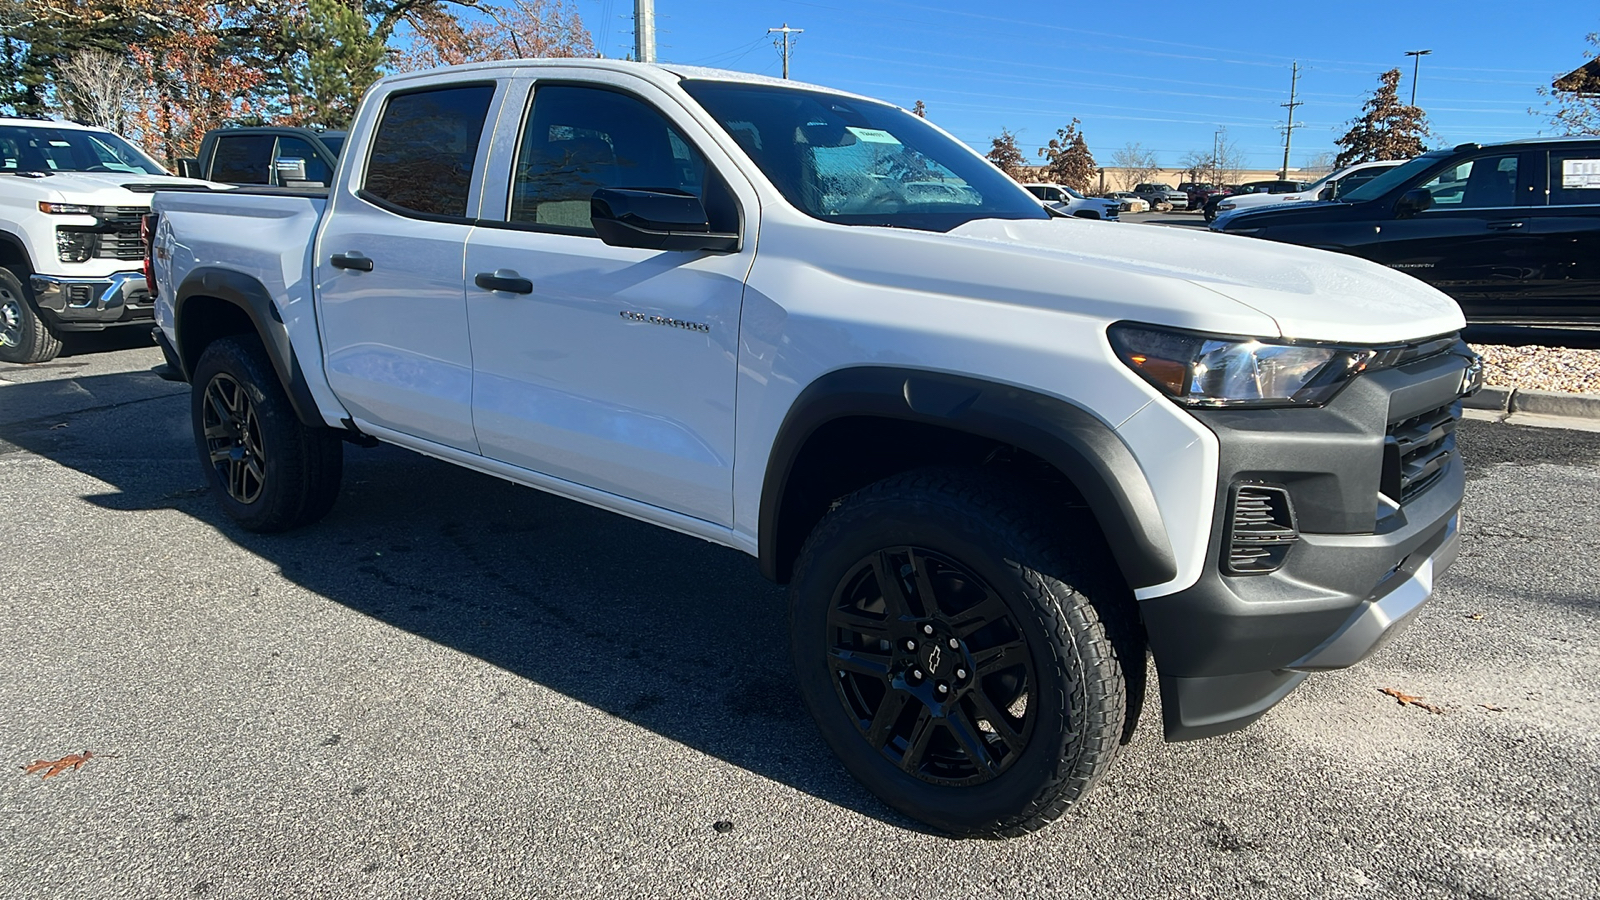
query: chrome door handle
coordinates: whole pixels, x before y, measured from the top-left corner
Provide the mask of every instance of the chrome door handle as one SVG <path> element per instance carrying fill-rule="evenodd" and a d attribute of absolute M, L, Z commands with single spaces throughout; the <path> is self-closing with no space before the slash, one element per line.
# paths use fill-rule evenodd
<path fill-rule="evenodd" d="M 1486 227 L 1491 230 L 1513 230 L 1522 228 L 1526 223 L 1522 221 L 1491 221 L 1486 224 Z"/>

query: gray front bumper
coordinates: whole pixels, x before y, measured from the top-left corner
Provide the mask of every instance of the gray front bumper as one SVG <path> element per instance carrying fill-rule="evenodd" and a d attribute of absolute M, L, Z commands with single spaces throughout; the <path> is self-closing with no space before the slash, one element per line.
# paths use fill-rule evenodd
<path fill-rule="evenodd" d="M 95 329 L 117 323 L 153 318 L 153 301 L 142 272 L 118 272 L 109 276 L 97 277 L 70 277 L 35 274 L 29 277 L 36 307 L 64 330 Z"/>

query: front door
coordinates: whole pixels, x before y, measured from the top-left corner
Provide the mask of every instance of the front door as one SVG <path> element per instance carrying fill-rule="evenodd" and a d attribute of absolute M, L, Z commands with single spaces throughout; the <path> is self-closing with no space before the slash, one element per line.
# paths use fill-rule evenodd
<path fill-rule="evenodd" d="M 749 235 L 738 253 L 659 251 L 608 246 L 590 226 L 590 197 L 600 187 L 670 188 L 701 196 L 715 232 L 739 229 L 739 206 L 731 190 L 695 145 L 693 120 L 675 124 L 639 95 L 589 85 L 537 84 L 509 178 L 503 224 L 477 228 L 468 244 L 465 270 L 474 367 L 473 408 L 477 436 L 484 456 L 723 525 L 731 525 L 737 344 L 743 285 L 755 252 Z M 474 284 L 480 274 L 500 280 Z"/>
<path fill-rule="evenodd" d="M 337 197 L 318 243 L 314 270 L 319 297 L 326 372 L 330 384 L 357 421 L 431 442 L 477 453 L 471 415 L 472 366 L 463 277 L 465 246 L 472 229 L 468 216 L 485 123 L 496 88 L 488 84 L 434 88 L 388 96 L 373 139 L 358 191 Z"/>
<path fill-rule="evenodd" d="M 1516 308 L 1530 289 L 1533 276 L 1532 257 L 1535 242 L 1529 222 L 1533 180 L 1519 150 L 1486 153 L 1458 162 L 1414 185 L 1430 192 L 1434 205 L 1411 216 L 1380 222 L 1373 242 L 1355 251 L 1370 259 L 1423 280 L 1455 298 L 1470 319 L 1494 318 Z"/>

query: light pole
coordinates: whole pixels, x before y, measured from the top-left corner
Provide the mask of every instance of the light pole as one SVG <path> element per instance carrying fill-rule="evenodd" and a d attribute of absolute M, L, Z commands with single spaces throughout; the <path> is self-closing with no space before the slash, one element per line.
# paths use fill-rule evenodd
<path fill-rule="evenodd" d="M 1404 55 L 1414 58 L 1414 71 L 1411 98 L 1411 106 L 1415 107 L 1416 103 L 1416 99 L 1417 77 L 1419 73 L 1421 57 L 1432 53 L 1431 49 L 1414 51 L 1406 51 Z"/>

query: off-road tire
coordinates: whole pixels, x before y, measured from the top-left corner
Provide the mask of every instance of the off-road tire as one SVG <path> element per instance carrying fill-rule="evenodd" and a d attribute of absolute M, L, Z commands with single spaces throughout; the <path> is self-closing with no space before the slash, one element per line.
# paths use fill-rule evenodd
<path fill-rule="evenodd" d="M 1058 817 L 1090 789 L 1115 759 L 1133 703 L 1142 701 L 1145 666 L 1144 645 L 1128 590 L 1108 566 L 1103 540 L 1089 527 L 1056 517 L 1017 486 L 975 470 L 928 469 L 891 477 L 844 498 L 816 527 L 801 551 L 791 589 L 791 651 L 802 697 L 825 739 L 854 777 L 890 806 L 936 829 L 961 836 L 1012 837 L 1037 829 Z M 957 608 L 939 595 L 978 584 L 987 598 L 970 609 L 993 607 L 996 594 L 1006 610 L 1005 633 L 1022 633 L 1033 688 L 1019 721 L 1027 736 L 1019 750 L 1008 749 L 1019 733 L 1009 724 L 1004 733 L 973 710 L 1001 711 L 1003 701 L 972 681 L 944 706 L 945 743 L 959 752 L 907 770 L 916 739 L 895 737 L 882 747 L 869 741 L 895 687 L 960 674 L 953 664 L 909 649 L 934 624 L 942 635 L 928 639 L 950 650 L 981 676 L 983 632 L 1002 626 L 986 626 L 962 638 L 958 612 L 928 624 L 912 615 L 911 632 L 882 641 L 853 631 L 860 609 L 851 598 L 893 591 L 866 584 L 862 560 L 875 558 L 873 581 L 900 561 L 900 596 L 915 612 L 927 610 L 914 597 L 926 588 L 942 608 Z M 882 659 L 883 647 L 900 656 L 898 676 L 882 678 L 884 699 L 874 715 L 861 701 L 878 677 L 840 668 Z M 915 697 L 894 717 L 914 736 L 925 716 Z M 983 738 L 979 755 L 964 749 L 960 732 Z M 981 781 L 958 783 L 965 766 Z M 931 757 L 938 733 L 922 743 Z M 921 568 L 939 571 L 920 582 Z M 841 646 L 861 646 L 859 657 Z M 893 605 L 884 598 L 885 622 Z M 1009 754 L 996 763 L 995 751 Z"/>
<path fill-rule="evenodd" d="M 204 349 L 192 378 L 191 412 L 199 458 L 211 489 L 226 514 L 246 530 L 261 533 L 280 532 L 315 522 L 325 516 L 336 501 L 342 475 L 343 448 L 341 438 L 331 429 L 305 426 L 298 418 L 263 348 L 254 336 L 232 336 L 217 340 Z"/>
<path fill-rule="evenodd" d="M 62 351 L 62 343 L 35 309 L 31 293 L 24 284 L 25 276 L 6 268 L 0 268 L 0 361 L 25 364 L 45 362 L 55 358 Z"/>

